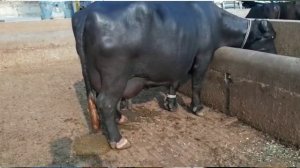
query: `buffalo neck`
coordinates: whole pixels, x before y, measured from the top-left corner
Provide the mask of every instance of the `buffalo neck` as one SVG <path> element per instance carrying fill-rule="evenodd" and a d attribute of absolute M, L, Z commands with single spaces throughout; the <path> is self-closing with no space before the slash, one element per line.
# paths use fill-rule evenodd
<path fill-rule="evenodd" d="M 248 28 L 248 20 L 246 19 L 241 18 L 228 12 L 224 10 L 222 10 L 221 13 L 222 17 L 221 22 L 221 27 L 220 25 L 221 30 L 221 34 L 220 47 L 225 46 L 241 48 L 243 42 Z"/>

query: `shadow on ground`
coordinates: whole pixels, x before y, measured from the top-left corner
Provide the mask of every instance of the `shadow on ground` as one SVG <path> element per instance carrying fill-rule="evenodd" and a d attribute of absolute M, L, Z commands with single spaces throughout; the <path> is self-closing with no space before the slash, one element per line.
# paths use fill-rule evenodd
<path fill-rule="evenodd" d="M 86 93 L 85 89 L 84 82 L 83 80 L 79 81 L 76 81 L 78 82 L 74 83 L 73 87 L 75 88 L 75 92 L 76 92 L 77 99 L 80 105 L 85 118 L 87 124 L 89 128 L 89 132 L 92 132 L 93 131 L 91 125 L 90 121 L 89 114 L 87 106 L 87 100 Z"/>
<path fill-rule="evenodd" d="M 154 88 L 146 89 L 143 91 L 137 96 L 132 99 L 133 104 L 139 104 L 148 102 L 154 100 L 152 99 L 156 99 L 160 107 L 160 108 L 164 108 L 165 94 L 166 92 L 167 94 L 167 89 L 164 87 L 156 87 Z M 78 101 L 80 103 L 82 111 L 85 117 L 87 124 L 88 122 L 90 133 L 92 130 L 90 124 L 89 114 L 87 108 L 87 101 L 85 88 L 83 80 L 76 82 L 73 86 L 75 89 Z M 187 107 L 180 96 L 177 96 L 178 103 L 184 108 L 187 110 Z"/>

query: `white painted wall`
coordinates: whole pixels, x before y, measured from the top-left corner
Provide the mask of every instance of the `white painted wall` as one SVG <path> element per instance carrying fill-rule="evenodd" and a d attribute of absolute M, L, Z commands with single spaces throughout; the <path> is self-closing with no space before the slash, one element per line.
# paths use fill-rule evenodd
<path fill-rule="evenodd" d="M 39 2 L 35 1 L 0 1 L 0 17 L 12 17 L 25 16 L 29 16 L 31 17 L 36 16 L 40 16 L 40 11 Z"/>
<path fill-rule="evenodd" d="M 0 0 L 0 21 L 10 22 L 19 21 L 25 21 L 40 20 L 40 14 L 41 10 L 40 9 L 39 2 L 37 1 L 2 1 Z"/>

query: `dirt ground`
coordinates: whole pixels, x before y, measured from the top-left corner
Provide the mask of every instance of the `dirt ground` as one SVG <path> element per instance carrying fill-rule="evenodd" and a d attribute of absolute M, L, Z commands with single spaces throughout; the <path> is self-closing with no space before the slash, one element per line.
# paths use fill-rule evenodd
<path fill-rule="evenodd" d="M 100 134 L 91 135 L 86 107 L 86 98 L 79 64 L 77 60 L 49 64 L 26 66 L 18 66 L 0 71 L 0 166 L 300 166 L 300 151 L 281 145 L 275 140 L 238 121 L 235 117 L 229 117 L 206 107 L 203 117 L 197 117 L 187 112 L 186 109 L 190 99 L 180 95 L 180 106 L 177 112 L 171 113 L 166 111 L 161 108 L 164 97 L 162 88 L 151 89 L 143 92 L 134 100 L 134 110 L 123 112 L 131 119 L 128 124 L 121 127 L 121 133 L 131 141 L 133 147 L 120 151 L 110 150 Z"/>

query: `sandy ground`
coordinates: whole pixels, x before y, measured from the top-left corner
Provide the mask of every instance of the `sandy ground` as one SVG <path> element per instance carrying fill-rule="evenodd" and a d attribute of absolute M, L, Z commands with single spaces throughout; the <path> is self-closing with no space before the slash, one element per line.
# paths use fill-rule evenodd
<path fill-rule="evenodd" d="M 100 134 L 91 135 L 87 115 L 85 93 L 79 63 L 75 61 L 66 61 L 48 65 L 20 66 L 6 69 L 0 72 L 0 166 L 296 166 L 300 166 L 300 152 L 294 149 L 280 145 L 277 141 L 243 124 L 233 117 L 229 117 L 206 107 L 203 117 L 197 117 L 187 112 L 186 107 L 190 99 L 180 95 L 180 106 L 177 112 L 169 113 L 161 108 L 163 100 L 162 88 L 151 89 L 143 92 L 134 100 L 134 109 L 130 111 L 124 111 L 131 121 L 126 125 L 121 127 L 121 131 L 132 143 L 132 148 L 121 151 L 110 150 Z"/>

